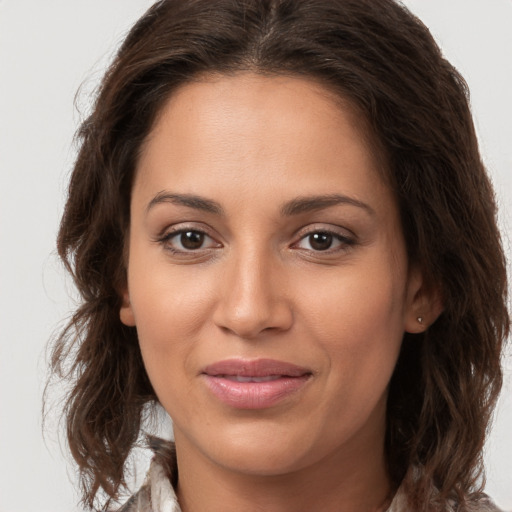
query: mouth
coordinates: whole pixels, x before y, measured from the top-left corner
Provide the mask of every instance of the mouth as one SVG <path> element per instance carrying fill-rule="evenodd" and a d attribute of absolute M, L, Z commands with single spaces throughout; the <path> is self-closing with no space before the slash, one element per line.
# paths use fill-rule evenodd
<path fill-rule="evenodd" d="M 267 382 L 277 380 L 283 377 L 282 375 L 272 375 L 264 377 L 249 376 L 231 375 L 218 375 L 217 377 L 223 378 L 229 380 L 236 382 Z"/>
<path fill-rule="evenodd" d="M 274 406 L 304 389 L 312 374 L 311 370 L 290 363 L 268 359 L 247 360 L 237 359 L 230 359 L 209 365 L 202 370 L 201 374 L 210 392 L 223 403 L 231 407 L 239 409 L 262 409 Z"/>

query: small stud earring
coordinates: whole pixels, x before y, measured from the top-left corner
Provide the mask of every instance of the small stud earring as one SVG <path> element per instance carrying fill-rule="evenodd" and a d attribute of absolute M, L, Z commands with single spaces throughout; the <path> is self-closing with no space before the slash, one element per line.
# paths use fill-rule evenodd
<path fill-rule="evenodd" d="M 417 316 L 417 320 L 419 324 L 423 324 L 423 317 L 419 316 L 418 318 Z"/>

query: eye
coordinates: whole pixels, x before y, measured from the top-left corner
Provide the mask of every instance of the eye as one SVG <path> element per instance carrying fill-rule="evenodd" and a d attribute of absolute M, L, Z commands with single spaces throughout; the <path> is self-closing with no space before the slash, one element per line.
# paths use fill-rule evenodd
<path fill-rule="evenodd" d="M 176 238 L 176 242 L 181 245 L 180 249 L 191 250 L 195 250 L 199 249 L 203 246 L 205 239 L 205 234 L 201 232 L 195 231 L 184 231 L 172 238 Z"/>
<path fill-rule="evenodd" d="M 354 245 L 354 240 L 336 233 L 328 231 L 316 231 L 309 233 L 300 239 L 296 246 L 298 248 L 317 252 L 342 250 L 348 246 Z"/>
<path fill-rule="evenodd" d="M 220 247 L 221 245 L 204 232 L 199 230 L 189 229 L 183 229 L 166 234 L 161 240 L 167 250 L 180 253 L 187 252 L 191 252 Z"/>

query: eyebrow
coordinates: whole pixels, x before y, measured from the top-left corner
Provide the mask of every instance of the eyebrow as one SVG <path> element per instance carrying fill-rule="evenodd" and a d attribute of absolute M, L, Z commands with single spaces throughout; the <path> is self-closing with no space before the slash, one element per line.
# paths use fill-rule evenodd
<path fill-rule="evenodd" d="M 339 194 L 322 195 L 299 197 L 285 203 L 280 210 L 282 216 L 292 216 L 300 214 L 324 209 L 338 205 L 351 205 L 362 209 L 373 216 L 375 214 L 375 210 L 367 204 L 354 198 Z M 169 203 L 187 207 L 203 211 L 217 215 L 224 215 L 224 211 L 220 204 L 212 200 L 199 196 L 191 194 L 179 194 L 160 191 L 148 204 L 146 210 L 148 213 L 155 205 L 163 203 Z"/>
<path fill-rule="evenodd" d="M 283 216 L 291 216 L 323 209 L 338 205 L 351 205 L 362 209 L 371 215 L 375 215 L 375 210 L 367 204 L 354 198 L 338 194 L 331 194 L 326 195 L 299 197 L 284 204 L 280 211 Z"/>
<path fill-rule="evenodd" d="M 195 209 L 218 215 L 222 215 L 225 213 L 219 203 L 202 197 L 190 194 L 176 194 L 163 191 L 157 194 L 147 205 L 146 212 L 149 212 L 155 205 L 163 203 L 170 203 Z"/>

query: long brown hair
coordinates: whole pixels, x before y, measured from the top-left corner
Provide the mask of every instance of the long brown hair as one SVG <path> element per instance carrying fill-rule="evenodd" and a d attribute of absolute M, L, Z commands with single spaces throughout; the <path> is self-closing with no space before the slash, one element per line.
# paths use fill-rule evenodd
<path fill-rule="evenodd" d="M 229 74 L 245 70 L 266 74 L 287 74 L 314 78 L 353 104 L 365 118 L 386 159 L 386 177 L 396 195 L 410 260 L 419 265 L 429 283 L 440 291 L 445 309 L 440 318 L 422 335 L 404 335 L 402 351 L 390 385 L 386 444 L 389 472 L 396 487 L 403 481 L 413 510 L 423 511 L 432 506 L 431 489 L 436 488 L 440 510 L 451 496 L 463 503 L 481 488 L 482 450 L 488 425 L 502 381 L 500 358 L 510 322 L 506 306 L 506 269 L 497 226 L 493 192 L 479 154 L 465 81 L 444 58 L 426 27 L 407 10 L 392 0 L 163 0 L 155 3 L 131 30 L 103 79 L 92 113 L 78 131 L 80 148 L 69 186 L 69 194 L 58 237 L 58 250 L 83 299 L 67 327 L 56 339 L 52 354 L 52 369 L 57 376 L 70 379 L 72 386 L 64 410 L 69 445 L 80 472 L 84 504 L 93 509 L 99 490 L 115 500 L 125 483 L 125 462 L 140 433 L 144 407 L 157 401 L 141 360 L 136 331 L 119 321 L 120 291 L 127 277 L 122 255 L 129 218 L 130 191 L 140 148 L 164 102 L 176 87 L 208 72 Z"/>

